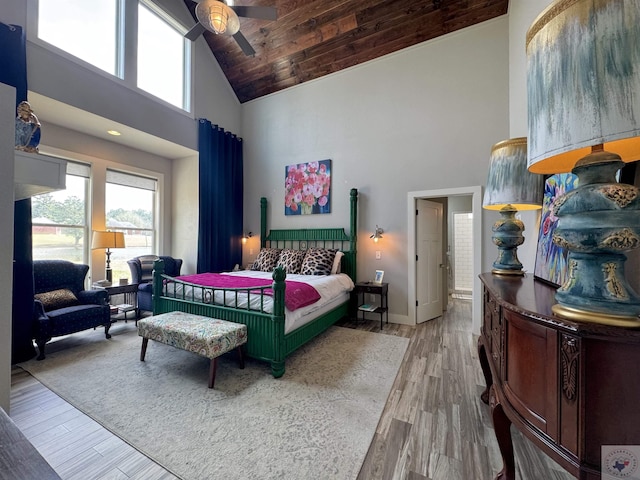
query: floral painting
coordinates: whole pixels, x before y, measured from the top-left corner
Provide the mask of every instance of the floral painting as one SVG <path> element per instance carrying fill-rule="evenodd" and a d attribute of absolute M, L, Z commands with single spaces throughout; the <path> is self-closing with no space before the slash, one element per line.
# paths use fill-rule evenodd
<path fill-rule="evenodd" d="M 298 215 L 330 213 L 331 177 L 331 160 L 322 160 L 320 161 L 296 164 L 287 166 L 285 173 L 285 215 Z"/>
<path fill-rule="evenodd" d="M 562 285 L 566 279 L 567 269 L 567 260 L 568 252 L 551 241 L 559 219 L 554 214 L 553 209 L 555 201 L 567 192 L 577 187 L 579 177 L 570 173 L 552 175 L 546 180 L 542 208 L 542 212 L 534 272 L 535 277 L 558 286 Z"/>

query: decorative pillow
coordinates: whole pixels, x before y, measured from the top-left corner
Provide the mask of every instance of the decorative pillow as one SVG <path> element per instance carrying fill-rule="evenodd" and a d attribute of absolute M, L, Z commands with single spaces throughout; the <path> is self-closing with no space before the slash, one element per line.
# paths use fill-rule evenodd
<path fill-rule="evenodd" d="M 140 282 L 149 282 L 153 280 L 153 270 L 154 262 L 160 258 L 155 255 L 145 255 L 138 257 L 141 267 L 141 275 Z"/>
<path fill-rule="evenodd" d="M 339 251 L 337 252 L 336 252 L 333 264 L 331 271 L 331 274 L 334 274 L 341 273 L 341 259 L 344 255 L 344 253 L 340 251 Z"/>
<path fill-rule="evenodd" d="M 33 295 L 38 300 L 42 303 L 45 311 L 50 311 L 79 304 L 78 299 L 72 291 L 68 289 L 60 289 Z"/>
<path fill-rule="evenodd" d="M 299 274 L 303 261 L 305 257 L 306 251 L 304 250 L 282 249 L 277 265 L 283 267 L 287 274 Z"/>
<path fill-rule="evenodd" d="M 300 273 L 304 275 L 330 275 L 332 269 L 337 250 L 338 249 L 326 249 L 314 247 L 310 247 L 306 253 L 301 268 Z"/>
<path fill-rule="evenodd" d="M 270 272 L 274 270 L 277 266 L 279 257 L 280 257 L 281 249 L 269 248 L 262 248 L 252 266 L 252 270 Z"/>

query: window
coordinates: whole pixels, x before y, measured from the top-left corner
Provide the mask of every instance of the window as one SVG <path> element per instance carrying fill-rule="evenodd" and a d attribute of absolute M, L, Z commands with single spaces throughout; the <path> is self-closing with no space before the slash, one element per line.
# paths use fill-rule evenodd
<path fill-rule="evenodd" d="M 39 0 L 38 5 L 38 21 L 37 34 L 39 38 L 113 75 L 121 76 L 119 56 L 121 47 L 120 39 L 122 29 L 121 0 Z"/>
<path fill-rule="evenodd" d="M 66 190 L 39 195 L 32 198 L 32 211 L 33 259 L 60 259 L 80 263 L 88 264 L 88 250 L 87 246 L 88 230 L 87 198 L 90 169 L 88 165 L 71 162 L 67 162 Z"/>
<path fill-rule="evenodd" d="M 185 32 L 183 28 L 179 27 L 150 3 L 142 1 L 138 5 L 138 51 L 137 56 L 138 62 L 137 69 L 138 87 L 180 108 L 188 109 L 188 102 L 185 95 L 187 88 L 186 84 L 189 77 L 187 68 L 189 56 L 190 42 L 183 37 Z"/>
<path fill-rule="evenodd" d="M 130 278 L 130 270 L 126 261 L 140 255 L 146 255 L 155 253 L 156 235 L 156 227 L 155 212 L 157 180 L 150 178 L 113 170 L 106 170 L 106 191 L 105 204 L 107 229 L 114 231 L 122 231 L 125 236 L 125 249 L 112 249 L 111 262 L 114 283 L 121 278 Z"/>
<path fill-rule="evenodd" d="M 121 79 L 131 88 L 138 88 L 168 103 L 184 110 L 190 110 L 191 42 L 184 38 L 187 29 L 149 0 L 38 0 L 37 31 L 38 38 L 104 71 Z M 137 21 L 125 21 L 128 14 L 138 17 Z M 124 62 L 125 58 L 131 58 L 131 62 Z"/>

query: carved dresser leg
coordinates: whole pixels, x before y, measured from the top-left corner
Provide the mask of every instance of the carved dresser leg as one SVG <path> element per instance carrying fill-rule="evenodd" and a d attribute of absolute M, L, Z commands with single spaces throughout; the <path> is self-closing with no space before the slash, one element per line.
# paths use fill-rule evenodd
<path fill-rule="evenodd" d="M 495 480 L 515 480 L 515 465 L 512 439 L 510 430 L 511 422 L 506 415 L 500 403 L 495 391 L 495 386 L 492 385 L 490 389 L 490 403 L 492 418 L 497 440 L 503 461 L 503 469 L 495 478 Z"/>
<path fill-rule="evenodd" d="M 482 336 L 478 340 L 478 354 L 481 367 L 485 380 L 486 388 L 482 393 L 480 397 L 485 404 L 489 404 L 489 390 L 492 386 L 493 382 L 492 376 L 487 356 L 486 349 L 482 341 Z"/>

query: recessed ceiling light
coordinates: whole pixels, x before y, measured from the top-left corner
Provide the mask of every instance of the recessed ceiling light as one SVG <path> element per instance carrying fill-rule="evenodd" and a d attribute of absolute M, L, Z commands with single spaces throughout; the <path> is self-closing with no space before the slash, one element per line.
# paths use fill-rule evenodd
<path fill-rule="evenodd" d="M 107 133 L 114 136 L 119 136 L 122 134 L 119 131 L 115 130 L 108 130 Z"/>

